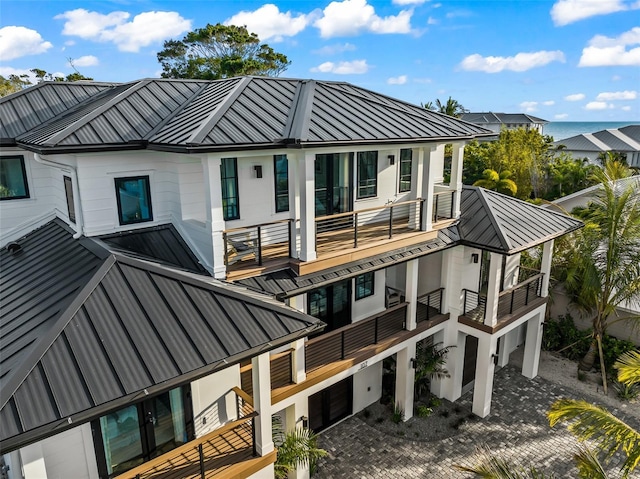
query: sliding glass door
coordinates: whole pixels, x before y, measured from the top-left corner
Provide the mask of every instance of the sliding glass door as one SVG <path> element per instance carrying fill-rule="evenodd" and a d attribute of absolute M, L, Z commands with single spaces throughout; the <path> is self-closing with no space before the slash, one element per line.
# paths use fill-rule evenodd
<path fill-rule="evenodd" d="M 320 154 L 316 155 L 315 166 L 315 214 L 317 217 L 330 215 L 352 211 L 352 202 L 353 204 L 351 174 L 353 162 L 353 155 L 345 153 L 343 154 Z"/>

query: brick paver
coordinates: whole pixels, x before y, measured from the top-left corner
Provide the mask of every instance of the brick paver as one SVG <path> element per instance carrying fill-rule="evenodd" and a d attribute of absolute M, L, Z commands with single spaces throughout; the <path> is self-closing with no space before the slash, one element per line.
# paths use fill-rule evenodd
<path fill-rule="evenodd" d="M 417 441 L 385 434 L 354 416 L 344 421 L 320 435 L 320 446 L 329 451 L 329 456 L 322 459 L 314 478 L 319 479 L 347 478 L 360 479 L 407 479 L 416 478 L 433 479 L 468 478 L 472 475 L 453 470 L 452 464 L 472 465 L 476 446 L 487 445 L 494 453 L 523 465 L 531 464 L 548 473 L 555 473 L 557 478 L 573 478 L 577 476 L 572 458 L 578 443 L 564 426 L 549 427 L 545 414 L 552 402 L 561 397 L 588 399 L 566 388 L 540 378 L 528 380 L 512 365 L 496 372 L 491 414 L 487 417 L 465 423 L 458 434 L 447 439 L 433 442 Z M 471 411 L 471 392 L 459 399 L 460 406 Z M 615 478 L 622 459 L 616 456 L 609 465 Z M 639 420 L 622 415 L 621 411 L 611 411 L 637 428 Z"/>

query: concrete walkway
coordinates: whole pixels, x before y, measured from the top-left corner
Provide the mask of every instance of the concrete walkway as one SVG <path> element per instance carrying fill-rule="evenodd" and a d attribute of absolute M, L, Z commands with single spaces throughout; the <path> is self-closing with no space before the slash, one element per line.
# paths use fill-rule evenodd
<path fill-rule="evenodd" d="M 575 478 L 577 474 L 572 458 L 578 443 L 564 426 L 549 427 L 545 414 L 552 402 L 562 397 L 592 400 L 569 389 L 540 378 L 530 380 L 521 375 L 519 369 L 508 366 L 496 372 L 491 414 L 487 418 L 466 422 L 455 436 L 435 442 L 423 442 L 386 435 L 355 416 L 344 421 L 320 435 L 320 446 L 329 451 L 329 456 L 321 460 L 314 479 L 354 478 L 407 479 L 414 478 L 441 479 L 470 478 L 470 474 L 458 472 L 451 467 L 455 464 L 472 466 L 475 447 L 482 445 L 490 446 L 491 451 L 504 458 L 526 466 L 530 464 L 549 474 L 554 473 L 557 478 Z M 467 393 L 457 402 L 466 410 L 471 411 L 471 393 Z M 622 460 L 616 456 L 609 465 L 613 477 L 620 477 L 617 473 Z M 626 416 L 620 411 L 609 409 L 634 427 L 640 426 L 637 419 Z"/>

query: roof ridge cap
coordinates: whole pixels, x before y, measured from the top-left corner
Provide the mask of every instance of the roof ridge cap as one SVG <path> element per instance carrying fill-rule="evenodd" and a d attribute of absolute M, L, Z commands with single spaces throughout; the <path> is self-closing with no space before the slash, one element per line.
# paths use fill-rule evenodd
<path fill-rule="evenodd" d="M 486 195 L 490 195 L 496 192 L 479 187 L 475 187 L 478 191 L 479 196 L 484 205 L 487 209 L 490 214 L 488 216 L 492 224 L 495 228 L 501 242 L 506 252 L 512 250 L 511 246 L 507 240 L 507 236 L 500 225 L 497 221 L 495 216 L 495 212 L 493 208 L 487 199 Z"/>

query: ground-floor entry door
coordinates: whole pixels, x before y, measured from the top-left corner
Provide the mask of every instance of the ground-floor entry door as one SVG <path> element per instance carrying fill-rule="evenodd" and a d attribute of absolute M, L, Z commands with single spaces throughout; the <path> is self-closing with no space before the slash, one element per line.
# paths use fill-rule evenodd
<path fill-rule="evenodd" d="M 353 377 L 350 377 L 331 386 L 309 397 L 308 401 L 309 415 L 309 428 L 315 432 L 319 432 L 342 419 L 352 414 L 353 402 Z"/>
<path fill-rule="evenodd" d="M 465 393 L 465 387 L 468 387 L 474 380 L 477 360 L 478 340 L 477 338 L 467 334 L 465 341 L 465 347 L 462 389 Z"/>

